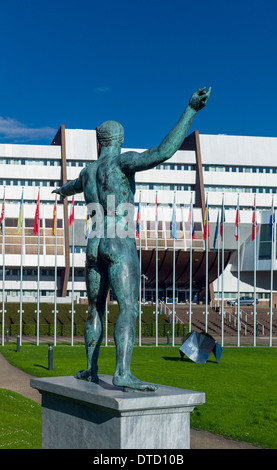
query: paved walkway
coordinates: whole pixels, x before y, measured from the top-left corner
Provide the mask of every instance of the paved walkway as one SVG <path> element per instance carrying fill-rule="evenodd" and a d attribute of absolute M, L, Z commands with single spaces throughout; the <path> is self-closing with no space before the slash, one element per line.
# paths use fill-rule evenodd
<path fill-rule="evenodd" d="M 30 380 L 32 376 L 18 369 L 10 364 L 0 352 L 0 388 L 14 391 L 38 403 L 41 403 L 41 394 L 30 386 Z M 250 444 L 233 440 L 209 432 L 198 430 L 191 428 L 191 449 L 257 449 L 259 448 Z"/>

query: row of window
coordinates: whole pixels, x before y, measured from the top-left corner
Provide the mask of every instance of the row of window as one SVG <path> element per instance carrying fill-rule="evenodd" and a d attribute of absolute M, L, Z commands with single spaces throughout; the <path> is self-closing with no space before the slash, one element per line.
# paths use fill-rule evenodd
<path fill-rule="evenodd" d="M 0 157 L 0 164 L 15 165 L 22 165 L 27 166 L 25 165 L 45 166 L 61 166 L 61 161 L 59 160 L 52 160 L 28 159 L 22 159 L 10 158 Z"/>
<path fill-rule="evenodd" d="M 5 278 L 10 277 L 14 277 L 12 276 L 19 278 L 20 276 L 20 269 L 14 268 L 6 268 L 5 271 Z M 54 277 L 55 272 L 54 269 L 42 269 L 44 268 L 40 269 L 40 277 Z M 37 269 L 23 269 L 23 276 L 26 277 L 37 277 Z M 74 273 L 76 277 L 81 276 L 79 277 L 84 277 L 85 273 L 84 274 L 84 269 L 76 269 L 75 268 Z M 0 268 L 0 278 L 2 278 L 3 274 L 3 268 Z"/>
<path fill-rule="evenodd" d="M 238 297 L 237 292 L 224 292 L 224 299 L 235 299 Z M 271 293 L 265 292 L 262 293 L 256 293 L 256 298 L 263 300 L 265 300 L 269 299 Z M 222 298 L 222 292 L 219 292 L 219 293 L 215 291 L 214 295 L 216 300 Z M 253 297 L 253 292 L 248 292 L 250 293 L 241 293 L 241 296 Z"/>
<path fill-rule="evenodd" d="M 195 170 L 195 165 L 182 164 L 178 164 L 168 163 L 166 164 L 161 164 L 157 166 L 156 167 L 157 170 L 161 169 L 162 170 L 177 170 L 188 171 Z"/>
<path fill-rule="evenodd" d="M 158 184 L 146 183 L 137 183 L 136 185 L 136 189 L 139 190 L 167 190 L 190 191 L 194 190 L 194 186 L 181 184 L 183 185 L 175 184 L 177 185 L 172 184 L 168 184 L 162 183 Z"/>
<path fill-rule="evenodd" d="M 30 180 L 22 179 L 24 180 L 14 179 L 0 179 L 0 185 L 9 186 L 31 186 L 36 187 L 34 186 L 40 187 L 38 186 L 45 187 L 57 187 L 59 186 L 59 182 L 54 180 L 49 180 L 51 181 L 45 180 L 41 180 L 43 181 L 37 180 Z"/>
<path fill-rule="evenodd" d="M 205 186 L 204 189 L 205 192 L 221 192 L 227 193 L 225 192 L 246 193 L 257 193 L 270 194 L 277 193 L 277 187 L 245 187 L 239 186 L 241 187 L 231 186 L 220 186 L 216 185 L 218 186 Z"/>
<path fill-rule="evenodd" d="M 250 173 L 259 173 L 272 174 L 276 174 L 277 172 L 277 167 L 249 167 L 237 166 L 211 165 L 203 165 L 204 172 L 205 171 L 223 172 Z"/>
<path fill-rule="evenodd" d="M 259 167 L 222 165 L 203 165 L 203 171 L 226 172 L 255 173 L 277 174 L 277 167 Z M 19 158 L 14 158 L 0 157 L 0 164 L 14 165 L 18 165 L 53 166 L 61 166 L 61 160 L 53 159 L 49 160 L 45 159 Z M 162 163 L 155 168 L 158 170 L 169 170 L 190 171 L 195 170 L 195 165 L 191 164 Z M 91 163 L 90 161 L 72 160 L 67 160 L 66 164 L 70 167 L 83 167 L 87 166 Z"/>

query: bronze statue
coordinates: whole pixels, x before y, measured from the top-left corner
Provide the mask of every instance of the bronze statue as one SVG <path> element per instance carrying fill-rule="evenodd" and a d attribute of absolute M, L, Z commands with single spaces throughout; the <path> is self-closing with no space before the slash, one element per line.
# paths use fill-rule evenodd
<path fill-rule="evenodd" d="M 131 359 L 135 338 L 136 320 L 138 313 L 139 281 L 139 264 L 134 236 L 119 237 L 117 230 L 109 230 L 109 225 L 112 220 L 116 227 L 120 225 L 124 216 L 124 212 L 118 212 L 110 218 L 108 203 L 108 198 L 113 196 L 116 208 L 121 204 L 128 204 L 133 210 L 129 213 L 130 219 L 134 219 L 135 173 L 152 168 L 171 158 L 181 145 L 196 113 L 205 106 L 212 90 L 203 88 L 196 91 L 191 97 L 188 105 L 178 122 L 165 138 L 160 145 L 140 153 L 133 151 L 121 153 L 121 148 L 124 138 L 124 129 L 118 122 L 112 121 L 104 122 L 97 130 L 97 135 L 99 146 L 99 158 L 81 171 L 79 177 L 75 180 L 67 183 L 54 191 L 64 197 L 83 192 L 86 204 L 100 204 L 103 209 L 103 221 L 104 229 L 101 236 L 95 236 L 88 239 L 86 258 L 86 281 L 89 309 L 84 332 L 87 358 L 87 369 L 77 373 L 77 378 L 98 383 L 98 359 L 100 346 L 103 338 L 103 317 L 108 289 L 111 288 L 119 306 L 119 313 L 114 332 L 116 351 L 116 368 L 113 378 L 113 385 L 123 387 L 125 391 L 153 391 L 157 389 L 156 385 L 144 383 L 131 374 Z M 113 236 L 108 236 L 109 231 Z"/>

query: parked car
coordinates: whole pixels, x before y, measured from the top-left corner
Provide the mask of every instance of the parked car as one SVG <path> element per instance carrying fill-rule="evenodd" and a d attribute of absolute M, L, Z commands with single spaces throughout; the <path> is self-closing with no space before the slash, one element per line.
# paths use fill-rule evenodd
<path fill-rule="evenodd" d="M 244 305 L 249 306 L 254 305 L 255 299 L 254 301 L 254 297 L 244 296 L 243 295 L 240 299 L 240 305 Z M 230 299 L 232 300 L 227 300 L 227 304 L 233 306 L 238 304 L 238 299 Z M 258 304 L 258 299 L 256 299 L 256 304 Z"/>

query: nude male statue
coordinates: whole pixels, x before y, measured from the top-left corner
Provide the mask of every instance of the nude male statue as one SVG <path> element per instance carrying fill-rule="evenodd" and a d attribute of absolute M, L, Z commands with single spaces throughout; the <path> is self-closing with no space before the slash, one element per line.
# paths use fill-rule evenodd
<path fill-rule="evenodd" d="M 100 203 L 104 211 L 104 219 L 105 233 L 102 238 L 89 238 L 86 253 L 86 283 L 89 307 L 84 331 L 87 359 L 87 369 L 77 373 L 77 378 L 93 382 L 98 382 L 98 359 L 100 346 L 103 338 L 103 317 L 108 289 L 111 288 L 119 306 L 119 313 L 114 332 L 116 351 L 116 368 L 113 378 L 113 385 L 121 387 L 126 391 L 156 391 L 157 385 L 144 383 L 130 373 L 131 359 L 135 338 L 136 319 L 138 314 L 139 280 L 139 262 L 134 237 L 121 238 L 117 234 L 112 238 L 107 236 L 107 227 L 109 223 L 109 214 L 107 204 L 107 197 L 113 195 L 115 202 L 115 207 L 122 203 L 129 203 L 133 208 L 135 188 L 135 173 L 152 168 L 171 158 L 181 145 L 196 113 L 205 106 L 210 95 L 211 89 L 200 88 L 191 97 L 188 105 L 178 122 L 165 138 L 160 145 L 140 153 L 133 151 L 121 153 L 121 148 L 124 138 L 124 129 L 118 122 L 112 121 L 104 122 L 97 130 L 97 135 L 99 146 L 99 158 L 81 171 L 78 178 L 53 191 L 64 197 L 84 192 L 85 204 Z M 120 222 L 122 216 L 115 215 L 115 224 Z M 134 213 L 129 215 L 134 218 Z"/>

